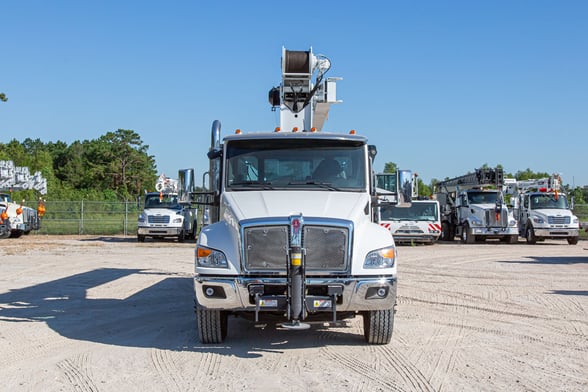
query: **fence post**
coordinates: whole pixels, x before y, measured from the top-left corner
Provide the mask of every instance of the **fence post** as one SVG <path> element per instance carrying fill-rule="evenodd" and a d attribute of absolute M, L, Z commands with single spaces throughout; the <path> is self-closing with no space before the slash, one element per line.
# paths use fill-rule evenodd
<path fill-rule="evenodd" d="M 80 235 L 83 234 L 84 230 L 84 201 L 82 198 L 81 202 L 80 213 L 80 226 L 79 233 Z"/>
<path fill-rule="evenodd" d="M 127 236 L 128 234 L 128 202 L 125 198 L 125 209 L 124 226 L 124 235 Z"/>

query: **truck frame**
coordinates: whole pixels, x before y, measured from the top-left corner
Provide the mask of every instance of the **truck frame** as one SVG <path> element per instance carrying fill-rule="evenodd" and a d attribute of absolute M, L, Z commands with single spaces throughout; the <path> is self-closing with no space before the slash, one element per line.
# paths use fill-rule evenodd
<path fill-rule="evenodd" d="M 221 140 L 219 120 L 213 121 L 211 136 L 209 180 L 208 191 L 195 195 L 199 203 L 207 208 L 203 215 L 208 217 L 199 235 L 196 247 L 194 284 L 195 306 L 199 340 L 203 343 L 220 343 L 228 336 L 228 316 L 242 316 L 258 324 L 276 321 L 285 329 L 309 329 L 311 321 L 336 323 L 351 317 L 363 316 L 365 340 L 371 344 L 388 344 L 392 336 L 397 286 L 397 256 L 393 238 L 377 221 L 381 202 L 376 191 L 373 163 L 376 147 L 368 145 L 367 138 L 352 131 L 348 134 L 320 132 L 330 105 L 336 102 L 334 79 L 323 79 L 323 75 L 331 66 L 325 56 L 314 56 L 312 51 L 282 51 L 282 84 L 270 91 L 270 104 L 281 112 L 280 126 L 274 132 L 244 133 L 239 130 Z M 314 86 L 310 77 L 318 71 Z"/>
<path fill-rule="evenodd" d="M 472 173 L 438 182 L 435 186 L 434 194 L 441 206 L 441 224 L 442 228 L 440 240 L 453 241 L 454 237 L 458 236 L 462 242 L 470 244 L 479 241 L 483 241 L 487 239 L 499 239 L 504 242 L 513 243 L 518 242 L 518 232 L 515 220 L 504 201 L 503 193 L 504 177 L 502 169 L 498 168 L 483 168 L 477 169 Z"/>

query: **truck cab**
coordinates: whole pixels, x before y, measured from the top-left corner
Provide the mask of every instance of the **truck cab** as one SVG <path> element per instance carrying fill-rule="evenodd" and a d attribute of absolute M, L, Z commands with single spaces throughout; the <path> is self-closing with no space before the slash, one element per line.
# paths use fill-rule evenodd
<path fill-rule="evenodd" d="M 137 238 L 139 242 L 144 242 L 146 237 L 157 238 L 176 238 L 180 242 L 184 242 L 186 239 L 195 238 L 196 232 L 196 214 L 195 210 L 188 208 L 180 203 L 179 197 L 178 193 L 150 192 L 145 194 L 143 204 L 143 209 L 138 218 L 138 225 Z"/>
<path fill-rule="evenodd" d="M 28 235 L 33 230 L 38 230 L 40 227 L 40 219 L 37 210 L 20 204 L 14 203 L 10 195 L 5 193 L 0 193 L 0 215 L 3 211 L 6 215 L 7 219 L 0 219 L 0 238 L 8 236 L 12 238 L 17 238 L 22 236 L 23 234 Z"/>
<path fill-rule="evenodd" d="M 521 194 L 516 200 L 515 209 L 515 215 L 519 224 L 519 230 L 522 236 L 526 238 L 527 242 L 532 244 L 545 239 L 567 239 L 568 243 L 572 245 L 577 244 L 579 236 L 579 220 L 577 216 L 573 215 L 566 195 L 562 193 L 548 192 L 530 192 Z"/>
<path fill-rule="evenodd" d="M 439 202 L 435 200 L 413 200 L 410 207 L 406 208 L 402 208 L 392 205 L 380 207 L 380 225 L 388 229 L 391 233 L 396 243 L 426 243 L 430 244 L 437 241 L 441 233 L 441 224 L 439 210 Z"/>

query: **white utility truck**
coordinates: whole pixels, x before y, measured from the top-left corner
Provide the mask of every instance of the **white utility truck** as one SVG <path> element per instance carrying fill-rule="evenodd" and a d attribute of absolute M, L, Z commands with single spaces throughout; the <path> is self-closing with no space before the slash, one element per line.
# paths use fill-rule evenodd
<path fill-rule="evenodd" d="M 0 193 L 0 238 L 20 238 L 23 234 L 27 235 L 33 230 L 40 230 L 41 218 L 45 212 L 44 200 L 39 199 L 37 209 L 25 206 L 25 200 L 20 203 L 15 203 L 12 199 L 10 193 Z M 32 176 L 28 167 L 15 166 L 12 161 L 0 161 L 0 191 L 35 190 L 41 194 L 47 194 L 47 182 L 40 172 L 36 172 Z"/>
<path fill-rule="evenodd" d="M 433 243 L 437 241 L 441 233 L 441 224 L 439 210 L 439 203 L 435 200 L 412 200 L 412 205 L 408 208 L 402 208 L 392 205 L 380 207 L 380 224 L 390 231 L 396 243 Z"/>
<path fill-rule="evenodd" d="M 193 169 L 185 169 L 179 171 L 180 180 L 170 179 L 163 174 L 159 176 L 156 186 L 156 192 L 149 192 L 144 195 L 143 209 L 138 218 L 137 241 L 144 242 L 146 237 L 157 238 L 177 238 L 178 242 L 183 242 L 187 239 L 195 239 L 197 234 L 197 208 L 193 207 L 189 196 L 193 193 L 194 175 Z"/>
<path fill-rule="evenodd" d="M 512 195 L 511 201 L 520 236 L 525 237 L 528 244 L 532 244 L 545 239 L 566 239 L 569 244 L 574 245 L 578 243 L 580 226 L 578 217 L 572 213 L 573 201 L 569 201 L 566 195 L 561 188 L 561 179 L 559 175 L 555 174 L 550 177 L 541 179 L 531 179 L 527 180 L 505 179 L 506 187 L 506 193 Z"/>
<path fill-rule="evenodd" d="M 320 132 L 330 105 L 336 102 L 335 79 L 322 79 L 331 65 L 325 56 L 315 56 L 311 51 L 289 51 L 284 48 L 282 52 L 282 84 L 271 90 L 269 95 L 271 106 L 280 110 L 280 127 L 273 132 L 247 133 L 239 130 L 221 140 L 219 120 L 213 122 L 211 147 L 208 154 L 210 161 L 208 192 L 199 195 L 199 203 L 207 206 L 210 221 L 201 230 L 196 247 L 194 284 L 198 333 L 201 343 L 220 343 L 228 332 L 228 316 L 245 316 L 259 324 L 274 320 L 289 329 L 306 329 L 312 321 L 337 323 L 346 318 L 363 316 L 364 338 L 370 344 L 387 344 L 392 336 L 397 285 L 397 254 L 392 235 L 377 223 L 379 203 L 372 164 L 377 150 L 368 144 L 367 138 L 354 133 L 334 133 Z M 402 204 L 411 202 L 398 195 L 389 195 L 389 199 Z M 316 71 L 315 84 L 311 79 Z"/>
<path fill-rule="evenodd" d="M 465 175 L 438 182 L 435 187 L 435 196 L 440 205 L 442 230 L 440 240 L 452 241 L 456 235 L 466 244 L 497 238 L 504 242 L 513 243 L 518 242 L 518 234 L 517 225 L 512 213 L 505 204 L 502 191 L 504 184 L 503 169 L 498 168 L 481 168 Z"/>

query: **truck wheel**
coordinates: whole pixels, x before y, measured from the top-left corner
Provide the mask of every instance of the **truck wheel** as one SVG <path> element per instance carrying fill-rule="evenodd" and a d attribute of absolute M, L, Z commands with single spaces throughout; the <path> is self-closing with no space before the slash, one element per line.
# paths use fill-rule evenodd
<path fill-rule="evenodd" d="M 527 226 L 525 236 L 528 244 L 536 244 L 537 240 L 532 226 L 528 225 Z"/>
<path fill-rule="evenodd" d="M 386 310 L 382 310 L 368 311 L 363 314 L 364 336 L 367 343 L 372 344 L 388 344 L 390 341 L 392 336 L 394 320 L 394 312 L 391 308 Z"/>
<path fill-rule="evenodd" d="M 518 235 L 514 234 L 516 235 L 512 235 L 508 236 L 508 243 L 510 244 L 514 244 L 518 243 Z"/>
<path fill-rule="evenodd" d="M 567 240 L 568 244 L 572 245 L 576 245 L 578 242 L 579 237 L 575 236 L 577 237 L 568 237 Z"/>
<path fill-rule="evenodd" d="M 143 235 L 138 235 L 137 238 L 138 242 L 142 242 L 141 243 L 145 242 L 145 236 Z"/>
<path fill-rule="evenodd" d="M 227 312 L 214 309 L 206 309 L 197 307 L 196 312 L 198 334 L 200 342 L 204 344 L 215 344 L 222 343 L 227 334 L 228 326 L 228 316 Z"/>
<path fill-rule="evenodd" d="M 475 239 L 476 239 L 475 235 L 470 234 L 469 226 L 466 222 L 462 230 L 461 236 L 462 242 L 467 244 L 471 244 L 475 243 Z"/>
<path fill-rule="evenodd" d="M 185 233 L 183 229 L 178 235 L 178 242 L 183 243 L 185 239 Z"/>
<path fill-rule="evenodd" d="M 453 238 L 451 230 L 449 223 L 445 222 L 443 222 L 442 225 L 442 229 L 441 233 L 440 240 L 445 241 L 453 241 L 454 238 Z"/>

